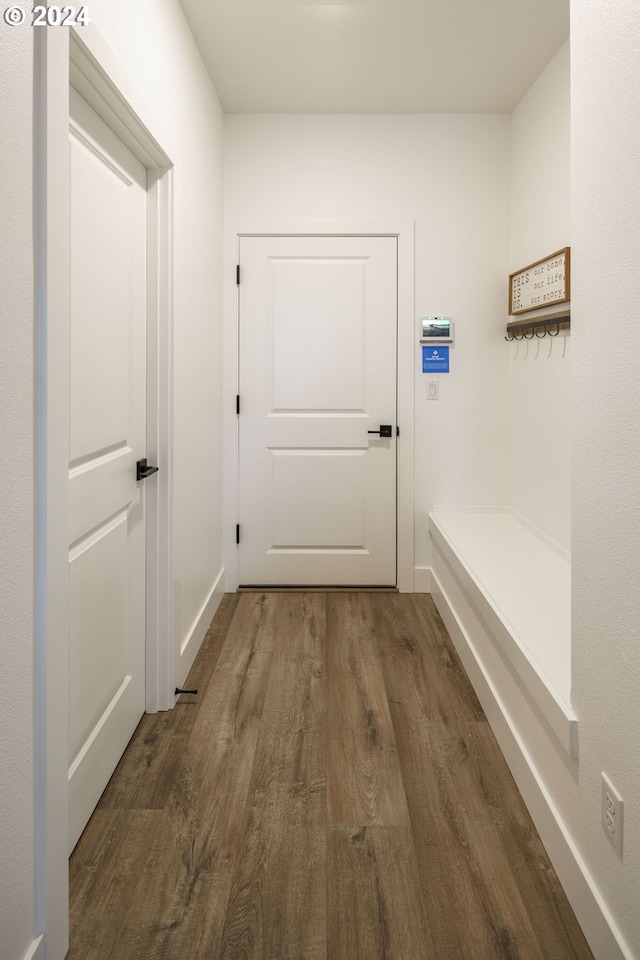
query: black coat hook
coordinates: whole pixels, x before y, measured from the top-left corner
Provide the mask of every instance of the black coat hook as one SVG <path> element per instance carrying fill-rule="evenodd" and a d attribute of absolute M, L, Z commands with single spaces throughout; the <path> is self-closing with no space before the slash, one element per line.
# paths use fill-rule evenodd
<path fill-rule="evenodd" d="M 554 337 L 559 335 L 561 328 L 570 326 L 570 313 L 545 316 L 536 316 L 527 321 L 509 322 L 507 326 L 507 334 L 504 339 L 508 342 L 537 339 L 542 339 L 548 335 Z"/>

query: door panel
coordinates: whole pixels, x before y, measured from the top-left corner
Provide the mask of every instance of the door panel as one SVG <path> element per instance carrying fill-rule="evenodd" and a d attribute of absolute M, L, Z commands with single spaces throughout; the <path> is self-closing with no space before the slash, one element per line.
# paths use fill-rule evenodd
<path fill-rule="evenodd" d="M 270 259 L 269 266 L 272 307 L 270 319 L 273 363 L 271 375 L 272 403 L 273 412 L 291 413 L 341 411 L 350 410 L 362 413 L 364 409 L 364 371 L 363 330 L 365 322 L 365 305 L 363 295 L 367 264 L 364 258 L 298 259 Z M 313 364 L 313 376 L 308 375 Z"/>
<path fill-rule="evenodd" d="M 74 598 L 70 634 L 70 687 L 73 692 L 70 705 L 70 754 L 73 759 L 78 756 L 99 722 L 106 705 L 112 701 L 128 671 L 126 640 L 128 631 L 127 588 L 128 576 L 127 515 L 124 511 L 70 551 L 70 591 Z M 100 619 L 95 616 L 95 583 L 100 583 L 101 590 L 112 601 L 102 609 Z"/>
<path fill-rule="evenodd" d="M 240 336 L 240 584 L 339 585 L 393 585 L 396 581 L 396 433 L 397 242 L 391 237 L 254 237 L 241 239 Z M 392 425 L 392 437 L 383 439 L 369 434 L 383 423 Z"/>
<path fill-rule="evenodd" d="M 279 450 L 271 450 L 273 461 L 272 489 L 274 516 L 274 549 L 349 547 L 362 544 L 364 537 L 364 520 L 363 513 L 365 472 L 364 467 L 364 450 Z M 331 505 L 331 510 L 324 509 L 328 501 Z"/>
<path fill-rule="evenodd" d="M 145 599 L 145 530 L 143 485 L 136 482 L 136 460 L 145 456 L 146 412 L 146 170 L 88 104 L 74 90 L 70 90 L 71 243 L 69 538 L 70 592 L 70 683 L 69 776 L 70 841 L 73 848 L 144 711 Z"/>

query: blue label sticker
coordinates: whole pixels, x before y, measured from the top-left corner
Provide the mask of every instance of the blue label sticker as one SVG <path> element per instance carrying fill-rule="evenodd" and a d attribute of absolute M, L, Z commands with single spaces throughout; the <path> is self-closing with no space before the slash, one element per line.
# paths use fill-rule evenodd
<path fill-rule="evenodd" d="M 441 345 L 437 347 L 429 346 L 422 346 L 422 373 L 449 373 L 449 346 L 443 346 Z"/>

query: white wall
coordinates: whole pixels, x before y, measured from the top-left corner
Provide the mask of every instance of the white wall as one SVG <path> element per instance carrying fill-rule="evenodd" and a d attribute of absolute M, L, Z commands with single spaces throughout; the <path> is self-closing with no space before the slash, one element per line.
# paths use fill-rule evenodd
<path fill-rule="evenodd" d="M 505 116 L 233 116 L 225 119 L 225 229 L 228 258 L 226 280 L 231 282 L 235 252 L 233 235 L 238 226 L 304 219 L 368 220 L 386 218 L 415 220 L 416 504 L 416 567 L 429 566 L 426 516 L 433 503 L 503 503 L 507 494 L 504 430 L 508 419 L 505 403 L 508 363 L 504 334 L 508 239 L 509 121 Z M 428 314 L 451 314 L 455 320 L 456 341 L 451 353 L 451 374 L 440 376 L 440 401 L 428 403 L 417 338 L 417 317 Z M 224 318 L 230 332 L 236 320 L 231 307 Z"/>
<path fill-rule="evenodd" d="M 572 183 L 573 305 L 576 321 L 573 338 L 572 434 L 573 438 L 573 701 L 580 717 L 582 753 L 579 803 L 574 816 L 587 861 L 636 957 L 640 957 L 640 757 L 640 625 L 640 446 L 638 441 L 640 418 L 640 287 L 638 283 L 640 256 L 640 22 L 636 0 L 572 0 Z M 624 860 L 620 862 L 598 829 L 600 771 L 607 771 L 626 800 Z"/>
<path fill-rule="evenodd" d="M 3 29 L 0 63 L 0 211 L 0 343 L 0 676 L 0 953 L 9 960 L 22 960 L 35 935 L 33 872 L 34 835 L 33 774 L 33 630 L 34 560 L 33 548 L 34 442 L 34 340 L 32 222 L 32 40 L 29 31 Z"/>
<path fill-rule="evenodd" d="M 206 605 L 215 584 L 223 592 L 225 583 L 217 583 L 222 570 L 221 528 L 222 518 L 221 487 L 221 391 L 222 156 L 223 121 L 220 104 L 177 0 L 98 0 L 90 7 L 94 22 L 142 95 L 147 98 L 164 132 L 163 146 L 174 163 L 174 361 L 175 637 L 178 650 L 192 639 L 187 656 L 177 657 L 178 683 L 182 682 L 215 609 L 215 597 Z M 197 622 L 204 607 L 205 613 L 201 623 Z"/>
<path fill-rule="evenodd" d="M 570 549 L 570 333 L 562 331 L 557 337 L 522 342 L 510 345 L 510 377 L 508 401 L 510 458 L 508 504 L 566 549 Z M 567 41 L 528 92 L 511 116 L 511 199 L 509 272 L 517 270 L 571 243 L 570 234 L 570 106 L 569 45 Z"/>

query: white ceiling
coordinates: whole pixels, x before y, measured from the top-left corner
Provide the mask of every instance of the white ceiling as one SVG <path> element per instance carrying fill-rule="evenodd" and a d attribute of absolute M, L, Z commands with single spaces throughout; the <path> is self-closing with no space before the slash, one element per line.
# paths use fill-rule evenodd
<path fill-rule="evenodd" d="M 511 112 L 569 34 L 569 0 L 333 0 L 329 3 L 312 0 L 180 0 L 226 113 L 334 113 Z"/>

